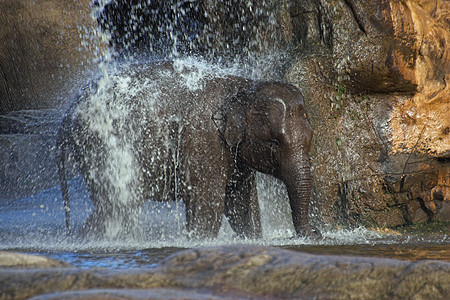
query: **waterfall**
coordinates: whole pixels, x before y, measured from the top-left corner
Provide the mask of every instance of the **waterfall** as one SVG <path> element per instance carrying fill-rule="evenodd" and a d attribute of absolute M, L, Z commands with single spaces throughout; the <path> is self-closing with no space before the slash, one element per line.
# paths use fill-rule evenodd
<path fill-rule="evenodd" d="M 142 133 L 139 129 L 144 127 L 145 118 L 137 119 L 129 100 L 143 93 L 155 93 L 154 85 L 164 84 L 164 74 L 155 82 L 148 79 L 118 72 L 131 64 L 158 59 L 173 59 L 176 71 L 183 75 L 181 84 L 187 90 L 194 91 L 200 89 L 203 79 L 210 75 L 231 74 L 257 79 L 281 79 L 282 67 L 287 55 L 287 48 L 280 44 L 275 32 L 280 8 L 271 1 L 264 1 L 257 4 L 250 1 L 214 1 L 216 6 L 200 1 L 95 1 L 93 16 L 98 22 L 100 29 L 94 32 L 110 47 L 98 58 L 99 74 L 96 89 L 92 91 L 88 105 L 80 106 L 77 111 L 89 124 L 89 130 L 93 131 L 105 147 L 105 159 L 111 162 L 108 168 L 91 174 L 108 188 L 111 199 L 125 205 L 134 205 L 128 201 L 137 197 L 132 193 L 139 188 L 133 186 L 137 177 L 136 156 L 132 149 L 141 134 L 155 134 L 156 129 L 151 133 Z M 258 190 L 264 237 L 279 237 L 292 235 L 293 230 L 287 196 L 283 185 L 269 176 L 258 174 Z M 147 220 L 165 210 L 172 208 L 177 230 L 171 230 L 171 235 L 178 236 L 177 231 L 183 231 L 184 214 L 182 202 L 176 200 L 175 205 L 150 203 L 151 216 L 140 217 Z M 145 110 L 153 112 L 152 117 L 157 118 L 157 112 L 161 105 L 159 96 L 156 92 L 152 97 L 146 97 Z M 160 156 L 171 151 L 152 150 L 154 163 L 163 160 Z M 114 226 L 108 223 L 109 235 L 114 236 L 120 228 L 120 222 Z M 155 124 L 163 131 L 167 120 L 158 120 Z M 231 234 L 224 221 L 221 234 Z M 161 235 L 165 234 L 155 227 L 151 229 Z M 189 68 L 189 73 L 183 74 L 183 68 Z"/>

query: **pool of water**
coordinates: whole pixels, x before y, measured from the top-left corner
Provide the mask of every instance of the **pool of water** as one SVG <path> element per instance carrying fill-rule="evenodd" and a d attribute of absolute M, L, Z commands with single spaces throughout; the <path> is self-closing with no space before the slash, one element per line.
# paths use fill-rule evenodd
<path fill-rule="evenodd" d="M 216 239 L 207 241 L 193 241 L 188 239 L 184 231 L 184 206 L 179 203 L 167 204 L 149 201 L 140 220 L 142 225 L 136 235 L 119 239 L 90 240 L 66 236 L 64 214 L 59 188 L 56 187 L 26 198 L 17 200 L 0 200 L 0 250 L 16 251 L 42 255 L 67 262 L 81 268 L 150 268 L 172 254 L 182 250 L 203 246 L 214 246 L 244 244 L 254 244 L 278 247 L 291 250 L 323 255 L 346 255 L 380 257 L 410 260 L 437 260 L 450 261 L 450 242 L 447 229 L 431 234 L 399 234 L 395 232 L 381 232 L 360 228 L 349 230 L 323 230 L 324 239 L 319 241 L 297 238 L 292 238 L 292 228 L 285 228 L 286 222 L 263 223 L 263 238 L 256 240 L 244 240 L 236 237 L 227 223 L 223 222 L 219 235 Z M 73 227 L 80 227 L 89 214 L 92 207 L 80 180 L 73 180 L 70 185 L 72 202 L 71 211 Z"/>
<path fill-rule="evenodd" d="M 342 245 L 301 245 L 273 246 L 291 250 L 322 255 L 341 255 L 364 256 L 401 259 L 413 261 L 424 260 L 438 260 L 450 262 L 450 246 L 448 242 L 439 244 L 437 243 L 423 242 L 425 243 L 387 244 L 364 244 Z M 67 252 L 63 251 L 51 252 L 32 252 L 26 251 L 26 253 L 37 254 L 64 261 L 81 268 L 114 268 L 118 269 L 131 268 L 148 268 L 153 267 L 172 254 L 184 250 L 184 248 L 167 247 L 165 248 L 155 248 L 139 250 L 124 250 L 108 252 L 106 251 L 81 251 Z"/>
<path fill-rule="evenodd" d="M 376 257 L 391 258 L 414 261 L 423 260 L 438 260 L 450 262 L 450 247 L 448 241 L 444 243 L 427 242 L 419 243 L 403 243 L 405 244 L 387 243 L 363 245 L 358 244 L 354 245 L 310 245 L 291 247 L 290 246 L 282 247 L 287 249 L 315 254 L 338 255 L 367 256 Z"/>

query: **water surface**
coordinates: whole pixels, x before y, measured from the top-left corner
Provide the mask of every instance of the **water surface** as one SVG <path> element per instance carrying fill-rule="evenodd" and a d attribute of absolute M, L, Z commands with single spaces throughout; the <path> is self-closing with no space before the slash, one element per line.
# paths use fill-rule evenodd
<path fill-rule="evenodd" d="M 150 268 L 172 254 L 182 250 L 196 247 L 244 244 L 254 244 L 279 247 L 285 249 L 323 255 L 346 255 L 379 257 L 412 260 L 437 260 L 450 261 L 450 242 L 446 232 L 431 234 L 404 234 L 382 233 L 362 228 L 347 230 L 323 231 L 324 239 L 320 241 L 292 238 L 292 228 L 288 227 L 290 215 L 283 215 L 282 209 L 278 212 L 280 220 L 268 220 L 267 213 L 262 212 L 263 218 L 263 238 L 256 240 L 244 240 L 236 237 L 227 223 L 223 222 L 218 238 L 206 241 L 193 241 L 188 239 L 184 230 L 184 207 L 182 203 L 163 203 L 148 201 L 140 220 L 141 225 L 134 236 L 117 239 L 92 240 L 66 235 L 63 207 L 59 187 L 55 187 L 29 197 L 16 200 L 0 200 L 0 249 L 27 253 L 40 254 L 67 262 L 82 268 Z M 80 178 L 74 178 L 70 182 L 72 226 L 78 229 L 90 213 L 92 207 Z"/>

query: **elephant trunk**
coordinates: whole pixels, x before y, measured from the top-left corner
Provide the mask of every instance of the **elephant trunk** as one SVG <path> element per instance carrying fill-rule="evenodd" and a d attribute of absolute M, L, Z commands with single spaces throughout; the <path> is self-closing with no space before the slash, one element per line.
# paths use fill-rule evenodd
<path fill-rule="evenodd" d="M 308 213 L 312 187 L 312 179 L 309 160 L 308 157 L 302 157 L 299 159 L 290 159 L 286 162 L 282 172 L 282 179 L 286 186 L 288 193 L 292 215 L 293 222 L 297 235 L 302 236 L 320 235 L 319 231 L 315 228 L 309 225 Z"/>

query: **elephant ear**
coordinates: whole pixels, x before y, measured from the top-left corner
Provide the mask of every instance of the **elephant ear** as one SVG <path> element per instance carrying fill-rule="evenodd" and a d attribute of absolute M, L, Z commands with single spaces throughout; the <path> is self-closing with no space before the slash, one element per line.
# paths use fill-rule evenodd
<path fill-rule="evenodd" d="M 245 124 L 244 111 L 242 106 L 238 99 L 238 96 L 234 96 L 226 101 L 212 117 L 212 119 L 217 127 L 221 135 L 227 144 L 230 148 L 240 143 L 243 138 L 245 130 Z"/>

